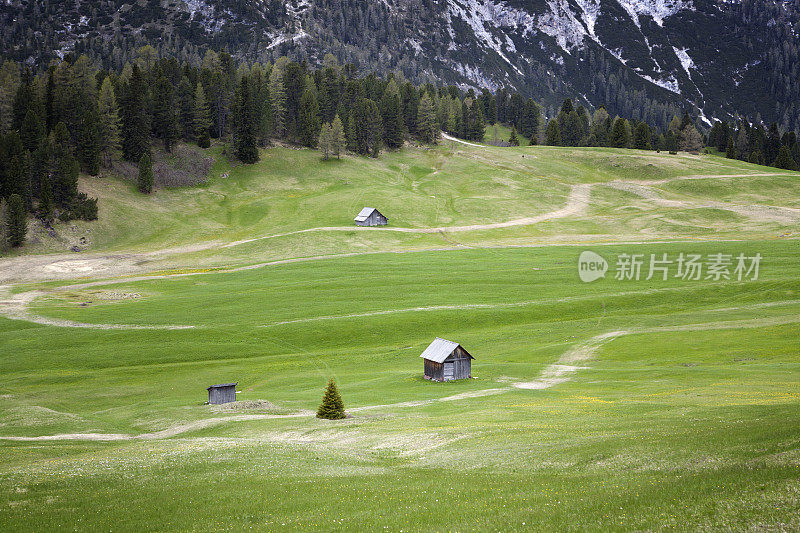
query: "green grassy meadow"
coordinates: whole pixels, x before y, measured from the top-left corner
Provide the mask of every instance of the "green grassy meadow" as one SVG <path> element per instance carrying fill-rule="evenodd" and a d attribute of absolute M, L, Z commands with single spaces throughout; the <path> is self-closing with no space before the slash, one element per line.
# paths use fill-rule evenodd
<path fill-rule="evenodd" d="M 228 247 L 191 250 L 146 264 L 154 276 L 114 277 L 98 272 L 78 278 L 15 284 L 9 292 L 41 291 L 27 308 L 30 315 L 74 328 L 0 316 L 0 531 L 159 531 L 272 530 L 503 531 L 683 530 L 787 531 L 800 529 L 800 254 L 796 224 L 735 206 L 799 207 L 798 175 L 709 156 L 675 156 L 607 149 L 453 147 L 447 144 L 432 150 L 410 148 L 378 158 L 321 162 L 316 151 L 273 148 L 253 167 L 231 166 L 221 155 L 208 185 L 138 197 L 130 184 L 108 177 L 81 183 L 100 197 L 101 217 L 93 228 L 91 253 L 109 257 L 213 240 L 227 242 L 290 233 Z M 620 254 L 762 255 L 758 279 L 647 279 L 615 280 L 615 260 Z M 491 224 L 560 210 L 579 184 L 593 184 L 586 209 L 533 224 L 454 232 L 294 231 L 348 225 L 363 204 L 381 208 L 395 228 Z M 435 384 L 424 379 L 419 355 L 436 335 L 459 342 L 474 356 L 471 380 Z M 313 417 L 328 377 L 335 377 L 351 417 L 338 422 Z M 592 249 L 610 262 L 605 278 L 586 284 L 578 277 L 578 255 Z M 238 406 L 204 406 L 208 384 L 238 381 Z M 645 183 L 658 198 L 605 185 L 618 182 Z"/>

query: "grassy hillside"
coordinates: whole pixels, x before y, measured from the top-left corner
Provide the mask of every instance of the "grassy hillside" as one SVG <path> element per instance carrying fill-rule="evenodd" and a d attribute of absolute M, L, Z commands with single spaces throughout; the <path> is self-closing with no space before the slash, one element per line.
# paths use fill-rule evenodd
<path fill-rule="evenodd" d="M 528 523 L 544 529 L 702 527 L 742 529 L 777 524 L 797 514 L 796 500 L 785 500 L 797 487 L 800 466 L 795 460 L 800 365 L 795 341 L 798 315 L 797 249 L 791 242 L 725 244 L 724 250 L 768 257 L 758 281 L 601 281 L 586 286 L 576 278 L 577 247 L 375 255 L 291 264 L 246 271 L 77 288 L 38 301 L 34 313 L 92 324 L 193 325 L 195 329 L 138 331 L 62 328 L 0 320 L 5 346 L 1 437 L 79 433 L 135 435 L 163 431 L 172 438 L 109 442 L 2 442 L 0 498 L 9 502 L 0 518 L 7 527 L 33 518 L 45 528 L 69 524 L 77 508 L 86 528 L 147 529 L 151 513 L 160 513 L 162 529 L 192 529 L 199 523 L 236 528 L 327 528 L 524 529 Z M 433 385 L 421 378 L 420 351 L 436 335 L 461 341 L 475 356 L 472 381 Z M 514 387 L 543 380 L 547 369 L 574 346 L 589 345 L 596 335 L 615 331 L 628 332 L 600 346 L 592 359 L 570 363 L 579 367 L 563 382 L 540 390 Z M 340 424 L 315 420 L 312 414 L 328 376 L 336 377 L 353 418 Z M 225 411 L 202 405 L 207 384 L 238 380 L 241 400 L 268 400 L 252 409 Z M 720 243 L 601 247 L 600 253 L 716 253 Z M 702 331 L 672 331 L 683 324 Z"/>
<path fill-rule="evenodd" d="M 28 256 L 0 260 L 0 377 L 0 530 L 521 530 L 800 529 L 800 352 L 796 343 L 800 315 L 798 175 L 713 157 L 595 149 L 473 147 L 449 142 L 433 150 L 411 148 L 375 158 L 322 162 L 315 151 L 271 148 L 256 166 L 231 166 L 220 154 L 208 183 L 188 189 L 164 189 L 144 198 L 129 184 L 110 177 L 82 181 L 81 187 L 100 197 L 100 221 L 73 231 L 93 230 L 86 253 Z M 650 257 L 762 255 L 758 279 L 729 277 L 688 280 L 675 275 L 647 278 Z M 471 380 L 435 384 L 424 379 L 419 354 L 436 335 L 460 342 L 475 356 Z M 329 376 L 337 379 L 350 419 L 333 423 L 313 416 Z M 578 277 L 578 256 L 588 249 L 610 262 L 605 278 L 586 284 Z M 238 381 L 239 401 L 225 407 L 204 405 L 208 384 Z M 351 219 L 364 204 L 378 207 L 391 221 L 386 229 L 355 229 Z M 614 278 L 620 254 L 642 254 L 642 274 L 637 281 Z"/>
<path fill-rule="evenodd" d="M 353 227 L 352 218 L 364 206 L 379 207 L 395 228 L 433 228 L 496 223 L 540 215 L 564 206 L 575 184 L 598 184 L 591 189 L 589 218 L 582 211 L 555 224 L 524 225 L 484 234 L 460 233 L 456 240 L 466 244 L 539 242 L 546 240 L 613 240 L 660 236 L 667 237 L 726 235 L 774 236 L 781 226 L 770 221 L 696 209 L 711 201 L 745 202 L 794 207 L 793 200 L 799 197 L 797 175 L 713 156 L 671 155 L 626 150 L 531 147 L 508 148 L 474 147 L 446 140 L 436 149 L 410 148 L 374 159 L 350 157 L 324 162 L 316 151 L 281 148 L 264 149 L 261 162 L 251 166 L 233 165 L 219 153 L 208 183 L 191 188 L 161 189 L 151 196 L 137 194 L 134 184 L 111 177 L 82 179 L 81 189 L 99 198 L 100 220 L 92 223 L 71 222 L 57 227 L 64 235 L 86 237 L 85 251 L 155 250 L 180 245 L 213 241 L 227 242 L 323 227 Z M 239 256 L 278 257 L 293 256 L 292 250 L 321 247 L 339 251 L 351 249 L 361 238 L 314 233 L 289 236 L 288 242 L 270 242 L 276 250 L 248 250 Z M 370 236 L 366 242 L 382 249 L 403 249 L 447 243 L 447 239 L 385 233 L 379 237 Z M 668 207 L 630 192 L 626 197 L 606 184 L 621 180 L 650 181 L 656 195 L 682 203 Z M 746 174 L 752 177 L 705 180 L 684 180 L 676 178 Z M 45 244 L 29 246 L 28 252 L 49 252 L 60 249 L 45 239 Z"/>

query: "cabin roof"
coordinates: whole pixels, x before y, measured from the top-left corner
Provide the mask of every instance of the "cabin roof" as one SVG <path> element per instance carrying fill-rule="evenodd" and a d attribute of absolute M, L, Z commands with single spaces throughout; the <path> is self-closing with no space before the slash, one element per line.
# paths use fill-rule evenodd
<path fill-rule="evenodd" d="M 447 358 L 456 348 L 460 346 L 458 343 L 437 337 L 423 352 L 420 356 L 421 358 L 440 363 L 444 362 Z M 472 359 L 473 358 L 467 351 L 467 355 Z"/>
<path fill-rule="evenodd" d="M 354 220 L 360 222 L 364 221 L 375 211 L 378 209 L 371 207 L 364 207 L 357 215 Z M 379 210 L 377 214 L 380 214 Z"/>
<path fill-rule="evenodd" d="M 236 382 L 234 383 L 229 383 L 213 385 L 209 387 L 207 387 L 207 390 L 219 388 L 234 387 L 239 384 Z"/>

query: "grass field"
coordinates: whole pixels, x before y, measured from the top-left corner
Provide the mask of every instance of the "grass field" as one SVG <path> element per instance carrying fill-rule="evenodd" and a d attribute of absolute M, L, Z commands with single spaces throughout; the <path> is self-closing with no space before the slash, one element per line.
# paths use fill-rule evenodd
<path fill-rule="evenodd" d="M 5 292 L 0 305 L 0 530 L 537 530 L 797 530 L 800 526 L 800 251 L 797 247 L 799 175 L 708 156 L 665 156 L 643 152 L 535 147 L 505 149 L 446 144 L 435 150 L 408 149 L 379 158 L 322 163 L 313 151 L 278 148 L 265 151 L 256 167 L 232 167 L 220 158 L 208 186 L 162 191 L 144 199 L 113 177 L 82 182 L 100 197 L 101 219 L 92 227 L 92 245 L 82 257 L 31 255 L 0 261 Z M 758 280 L 667 278 L 617 280 L 613 269 L 621 254 L 762 255 Z M 420 353 L 436 335 L 458 341 L 475 356 L 472 380 L 438 384 L 423 380 Z M 350 419 L 323 422 L 312 416 L 328 377 L 337 379 Z M 379 207 L 398 231 L 348 229 L 353 216 L 363 204 Z M 605 278 L 585 284 L 578 277 L 578 256 L 586 249 L 601 254 L 611 265 Z M 226 408 L 204 405 L 206 385 L 238 380 L 239 402 Z M 78 259 L 96 267 L 81 271 L 47 269 Z"/>

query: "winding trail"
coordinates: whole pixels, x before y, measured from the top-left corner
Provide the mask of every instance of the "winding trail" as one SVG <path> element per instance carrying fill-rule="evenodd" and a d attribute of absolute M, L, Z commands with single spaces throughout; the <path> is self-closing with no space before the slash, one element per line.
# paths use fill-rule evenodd
<path fill-rule="evenodd" d="M 542 390 L 570 381 L 577 371 L 590 368 L 574 364 L 592 359 L 603 344 L 625 335 L 680 331 L 698 331 L 763 327 L 770 326 L 800 323 L 800 315 L 787 315 L 767 318 L 709 322 L 705 323 L 636 328 L 606 332 L 595 336 L 575 346 L 563 354 L 556 363 L 547 366 L 536 380 L 528 382 L 514 382 L 505 387 L 498 387 L 466 392 L 434 399 L 363 406 L 348 409 L 348 412 L 361 412 L 374 410 L 418 407 L 441 402 L 459 401 L 496 395 L 515 390 Z M 71 440 L 98 441 L 150 440 L 171 438 L 186 433 L 233 422 L 276 419 L 295 419 L 314 418 L 315 412 L 308 410 L 287 414 L 240 414 L 223 417 L 216 417 L 178 424 L 162 430 L 135 435 L 114 433 L 71 433 L 36 436 L 0 436 L 0 440 L 11 441 L 67 441 Z"/>
<path fill-rule="evenodd" d="M 178 255 L 214 250 L 220 250 L 266 240 L 315 232 L 359 232 L 370 231 L 415 234 L 440 234 L 446 241 L 448 233 L 454 233 L 496 229 L 532 225 L 549 220 L 586 215 L 589 206 L 592 187 L 605 186 L 633 193 L 660 206 L 675 208 L 710 208 L 726 210 L 757 221 L 775 222 L 786 225 L 800 223 L 800 209 L 780 206 L 739 204 L 708 200 L 679 200 L 663 198 L 662 192 L 651 186 L 676 180 L 774 176 L 784 176 L 788 173 L 767 173 L 681 176 L 658 180 L 616 180 L 607 182 L 572 184 L 564 207 L 538 215 L 499 222 L 456 226 L 443 226 L 424 228 L 391 227 L 325 226 L 265 235 L 228 242 L 217 240 L 207 241 L 146 252 L 93 254 L 85 254 L 78 257 L 74 254 L 55 254 L 22 256 L 0 260 L 0 284 L 58 280 L 94 276 L 109 277 L 141 273 L 153 269 L 152 262 Z M 250 268 L 295 261 L 303 258 L 261 263 Z M 344 257 L 351 254 L 333 254 L 326 257 Z M 468 142 L 454 139 L 465 144 L 482 147 Z"/>
<path fill-rule="evenodd" d="M 800 222 L 800 209 L 787 207 L 755 204 L 739 204 L 710 200 L 702 202 L 681 200 L 664 199 L 659 191 L 649 186 L 649 184 L 662 183 L 669 180 L 647 182 L 647 186 L 642 182 L 615 180 L 602 184 L 609 187 L 631 193 L 653 202 L 662 207 L 691 209 L 706 208 L 725 210 L 756 221 L 790 224 Z M 682 179 L 700 179 L 695 177 L 683 177 Z M 742 177 L 740 176 L 728 176 L 732 177 Z"/>
<path fill-rule="evenodd" d="M 364 227 L 360 226 L 348 227 L 335 226 L 310 228 L 289 232 L 263 236 L 235 241 L 222 245 L 221 248 L 227 248 L 262 240 L 313 232 L 340 231 L 360 231 L 393 232 L 421 234 L 453 233 L 530 225 L 549 220 L 584 214 L 588 208 L 592 184 L 579 184 L 572 185 L 565 207 L 535 216 L 521 218 L 502 222 L 453 226 L 444 226 L 425 228 L 415 228 L 384 226 L 380 227 Z"/>
<path fill-rule="evenodd" d="M 111 330 L 174 330 L 195 329 L 194 325 L 142 325 L 108 324 L 86 323 L 68 320 L 40 316 L 30 312 L 28 307 L 33 300 L 48 293 L 44 291 L 35 290 L 11 295 L 9 286 L 0 286 L 0 316 L 16 320 L 22 320 L 37 324 L 60 327 Z"/>

